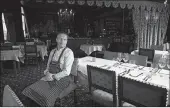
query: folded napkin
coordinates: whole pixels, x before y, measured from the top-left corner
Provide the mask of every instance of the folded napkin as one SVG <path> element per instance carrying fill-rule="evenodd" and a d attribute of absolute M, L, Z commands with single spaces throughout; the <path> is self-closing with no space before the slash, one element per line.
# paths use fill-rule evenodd
<path fill-rule="evenodd" d="M 162 70 L 158 72 L 161 74 L 170 75 L 170 70 L 161 69 Z"/>
<path fill-rule="evenodd" d="M 166 87 L 167 88 L 169 88 L 169 83 L 170 85 L 169 78 L 169 77 L 165 75 L 161 75 L 157 74 L 158 75 L 153 75 L 149 81 L 148 79 L 148 82 L 154 84 Z"/>
<path fill-rule="evenodd" d="M 142 70 L 146 72 L 149 72 L 153 70 L 153 68 L 151 67 L 144 67 Z"/>
<path fill-rule="evenodd" d="M 133 77 L 137 77 L 143 74 L 143 71 L 137 69 L 133 69 L 135 70 L 130 71 L 129 75 Z"/>
<path fill-rule="evenodd" d="M 135 64 L 125 63 L 121 64 L 124 66 L 131 67 L 132 68 L 138 66 Z"/>
<path fill-rule="evenodd" d="M 118 75 L 119 74 L 123 72 L 127 71 L 127 69 L 118 67 L 111 67 L 109 70 L 115 71 Z"/>

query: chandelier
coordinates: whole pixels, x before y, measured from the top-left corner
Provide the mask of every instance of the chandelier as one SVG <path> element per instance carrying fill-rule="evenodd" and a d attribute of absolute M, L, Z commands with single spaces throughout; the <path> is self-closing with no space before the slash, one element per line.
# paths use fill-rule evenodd
<path fill-rule="evenodd" d="M 74 19 L 75 11 L 74 13 L 72 9 L 66 9 L 68 8 L 64 9 L 61 9 L 57 12 L 59 21 L 59 23 L 70 23 L 74 21 Z"/>

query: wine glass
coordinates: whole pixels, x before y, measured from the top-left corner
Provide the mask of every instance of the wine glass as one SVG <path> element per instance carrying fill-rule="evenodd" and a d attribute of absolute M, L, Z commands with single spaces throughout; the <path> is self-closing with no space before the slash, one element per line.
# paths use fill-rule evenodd
<path fill-rule="evenodd" d="M 169 70 L 170 68 L 170 58 L 167 58 L 167 66 Z"/>
<path fill-rule="evenodd" d="M 163 56 L 162 56 L 159 61 L 158 64 L 161 69 L 165 67 L 166 65 L 166 58 Z"/>
<path fill-rule="evenodd" d="M 129 54 L 128 53 L 124 53 L 123 60 L 125 63 L 128 62 L 129 58 Z"/>
<path fill-rule="evenodd" d="M 130 65 L 131 64 L 135 64 L 137 62 L 134 60 L 129 60 Z"/>
<path fill-rule="evenodd" d="M 122 59 L 122 53 L 118 53 L 117 61 L 118 60 L 120 63 Z"/>

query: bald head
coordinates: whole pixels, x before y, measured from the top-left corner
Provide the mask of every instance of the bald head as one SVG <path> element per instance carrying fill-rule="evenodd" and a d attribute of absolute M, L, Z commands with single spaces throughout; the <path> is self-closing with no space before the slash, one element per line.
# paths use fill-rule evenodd
<path fill-rule="evenodd" d="M 59 33 L 57 36 L 56 40 L 58 48 L 62 48 L 66 47 L 67 43 L 68 35 L 65 33 Z"/>

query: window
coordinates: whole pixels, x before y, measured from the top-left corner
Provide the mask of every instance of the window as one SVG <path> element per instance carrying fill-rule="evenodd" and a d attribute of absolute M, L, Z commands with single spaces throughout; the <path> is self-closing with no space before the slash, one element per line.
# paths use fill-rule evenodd
<path fill-rule="evenodd" d="M 26 37 L 26 33 L 25 29 L 26 27 L 25 20 L 25 16 L 24 12 L 23 7 L 21 7 L 21 11 L 22 19 L 22 26 L 24 34 L 25 39 Z"/>
<path fill-rule="evenodd" d="M 7 39 L 7 28 L 5 22 L 4 13 L 2 13 L 2 22 L 3 26 L 4 38 L 5 42 Z"/>

